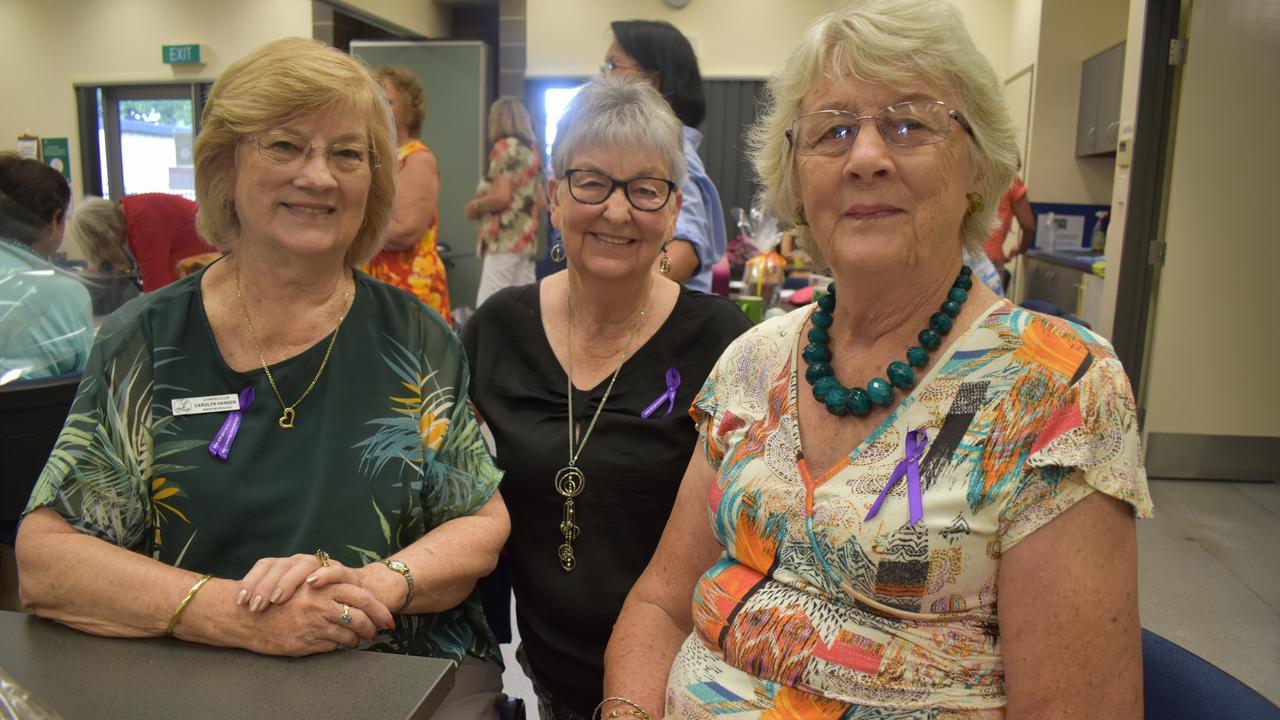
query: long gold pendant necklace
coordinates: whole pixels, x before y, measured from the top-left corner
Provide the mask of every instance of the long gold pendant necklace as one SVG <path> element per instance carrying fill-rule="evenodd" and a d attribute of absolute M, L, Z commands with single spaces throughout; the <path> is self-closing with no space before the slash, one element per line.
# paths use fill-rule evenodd
<path fill-rule="evenodd" d="M 567 308 L 568 338 L 568 361 L 567 384 L 568 408 L 568 464 L 555 475 L 555 489 L 564 498 L 563 515 L 559 527 L 563 540 L 556 551 L 563 571 L 570 572 L 577 566 L 573 544 L 581 531 L 576 522 L 575 498 L 584 490 L 586 479 L 584 473 L 576 464 L 607 401 L 622 367 L 628 358 L 632 345 L 643 322 L 649 293 L 645 293 L 638 316 L 632 329 L 620 361 L 611 378 L 604 394 L 580 442 L 575 443 L 575 418 L 573 408 L 573 398 L 574 388 L 572 379 L 573 361 L 573 313 L 572 284 L 569 280 Z"/>
<path fill-rule="evenodd" d="M 278 420 L 278 425 L 283 429 L 293 429 L 296 418 L 296 408 L 314 388 L 325 370 L 336 341 L 339 330 L 349 307 L 351 293 L 349 289 L 344 291 L 343 311 L 340 315 L 333 331 L 320 366 L 310 383 L 298 399 L 293 404 L 286 404 L 266 362 L 255 332 L 240 286 L 239 259 L 235 258 L 235 282 L 234 289 L 245 318 L 249 334 L 269 383 L 282 408 L 282 414 Z"/>

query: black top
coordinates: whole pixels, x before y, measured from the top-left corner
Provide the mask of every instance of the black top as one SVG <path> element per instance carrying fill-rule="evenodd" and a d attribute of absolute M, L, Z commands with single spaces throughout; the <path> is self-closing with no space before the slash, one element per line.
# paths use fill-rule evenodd
<path fill-rule="evenodd" d="M 625 597 L 648 562 L 664 527 L 698 435 L 687 411 L 722 350 L 751 324 L 733 303 L 716 296 L 683 289 L 666 323 L 625 363 L 577 465 L 587 477 L 583 492 L 575 499 L 580 535 L 574 544 L 578 566 L 566 574 L 557 557 L 564 500 L 554 489 L 555 474 L 568 463 L 566 376 L 545 335 L 539 303 L 539 284 L 502 290 L 486 301 L 464 327 L 463 342 L 472 367 L 472 398 L 495 438 L 498 466 L 506 471 L 500 488 L 511 516 L 512 532 L 506 549 L 517 603 L 517 622 L 536 686 L 587 718 L 602 697 L 604 649 Z M 608 377 L 590 391 L 574 390 L 573 411 L 584 433 L 609 383 Z M 645 420 L 640 413 L 666 391 L 668 369 L 675 367 L 681 376 L 673 408 L 666 417 L 667 404 Z"/>

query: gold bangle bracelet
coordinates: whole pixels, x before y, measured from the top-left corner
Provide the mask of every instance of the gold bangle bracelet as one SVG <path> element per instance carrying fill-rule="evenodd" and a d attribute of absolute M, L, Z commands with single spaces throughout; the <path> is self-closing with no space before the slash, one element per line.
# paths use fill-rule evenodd
<path fill-rule="evenodd" d="M 598 704 L 592 714 L 593 719 L 610 720 L 621 717 L 634 717 L 640 720 L 651 720 L 649 714 L 638 704 L 626 698 L 619 696 L 611 696 L 606 698 Z M 609 702 L 618 702 L 628 707 L 616 708 L 606 714 L 602 714 L 603 707 Z"/>
<path fill-rule="evenodd" d="M 212 574 L 206 574 L 195 583 L 186 594 L 173 613 L 168 623 L 165 633 L 166 636 L 172 636 L 177 623 L 180 617 L 194 596 L 203 586 L 206 582 L 212 578 Z"/>

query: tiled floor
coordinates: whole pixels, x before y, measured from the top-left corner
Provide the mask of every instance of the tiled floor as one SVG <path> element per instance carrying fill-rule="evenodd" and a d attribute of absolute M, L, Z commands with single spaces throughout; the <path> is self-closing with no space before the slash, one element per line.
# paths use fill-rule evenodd
<path fill-rule="evenodd" d="M 1138 523 L 1140 608 L 1143 625 L 1225 670 L 1276 703 L 1280 705 L 1280 484 L 1258 484 L 1151 480 L 1157 517 Z M 504 646 L 507 692 L 526 698 L 529 720 L 537 720 L 536 704 L 529 682 L 514 659 L 514 645 Z"/>

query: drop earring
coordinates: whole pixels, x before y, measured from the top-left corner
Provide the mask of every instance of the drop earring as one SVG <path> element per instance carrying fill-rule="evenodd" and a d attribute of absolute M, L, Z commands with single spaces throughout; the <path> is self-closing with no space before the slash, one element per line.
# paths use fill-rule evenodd
<path fill-rule="evenodd" d="M 663 274 L 669 274 L 671 269 L 671 261 L 669 257 L 666 244 L 664 244 L 662 248 L 663 256 L 659 264 L 659 271 Z"/>
<path fill-rule="evenodd" d="M 549 254 L 551 260 L 557 263 L 560 263 L 564 261 L 565 257 L 564 249 L 562 244 L 558 243 L 552 247 Z"/>

